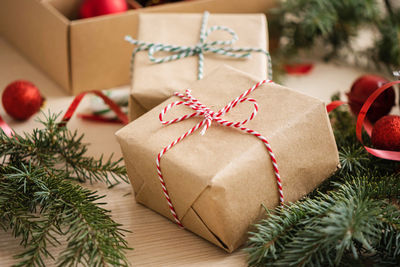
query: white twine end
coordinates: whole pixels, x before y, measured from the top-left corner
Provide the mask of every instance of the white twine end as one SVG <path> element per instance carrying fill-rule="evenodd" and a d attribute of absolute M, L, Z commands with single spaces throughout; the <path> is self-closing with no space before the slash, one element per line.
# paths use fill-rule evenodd
<path fill-rule="evenodd" d="M 201 132 L 200 131 L 200 135 L 202 135 L 202 136 L 206 133 L 207 127 L 208 126 L 204 126 Z"/>

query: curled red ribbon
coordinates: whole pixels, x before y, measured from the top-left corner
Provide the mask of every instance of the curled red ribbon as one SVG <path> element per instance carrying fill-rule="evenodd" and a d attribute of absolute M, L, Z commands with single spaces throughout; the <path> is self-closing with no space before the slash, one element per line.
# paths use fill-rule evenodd
<path fill-rule="evenodd" d="M 120 108 L 116 103 L 100 91 L 96 90 L 84 92 L 76 96 L 70 105 L 67 111 L 58 126 L 65 126 L 69 121 L 75 112 L 78 106 L 86 94 L 91 93 L 96 95 L 103 99 L 103 100 L 115 113 L 120 122 L 124 124 L 128 124 L 129 120 L 127 116 Z M 4 120 L 0 117 L 0 128 L 4 131 L 6 135 L 11 137 L 15 133 Z"/>
<path fill-rule="evenodd" d="M 334 101 L 330 103 L 326 106 L 326 108 L 328 113 L 329 113 L 338 107 L 342 105 L 346 104 L 346 102 L 340 101 Z"/>
<path fill-rule="evenodd" d="M 394 81 L 385 84 L 372 93 L 365 102 L 362 107 L 359 113 L 357 118 L 356 129 L 356 135 L 359 141 L 363 144 L 362 135 L 362 129 L 364 128 L 368 135 L 371 136 L 372 126 L 366 118 L 366 114 L 375 100 L 385 91 L 392 87 L 393 85 L 400 84 L 400 81 Z M 371 154 L 377 157 L 390 160 L 400 161 L 400 151 L 394 151 L 377 149 L 369 147 L 364 145 L 364 148 Z M 327 105 L 327 111 L 330 112 L 336 108 L 347 103 L 340 101 L 334 101 Z"/>
<path fill-rule="evenodd" d="M 96 90 L 92 90 L 94 91 L 90 91 L 81 93 L 75 97 L 73 101 L 70 105 L 67 111 L 63 117 L 60 126 L 65 126 L 66 124 L 71 118 L 75 112 L 79 104 L 82 100 L 85 95 L 89 93 L 92 93 L 98 96 L 103 99 L 103 100 L 117 116 L 118 119 L 124 124 L 128 124 L 129 120 L 127 116 L 120 108 L 116 103 L 100 91 Z"/>
<path fill-rule="evenodd" d="M 364 121 L 367 113 L 369 109 L 373 103 L 377 98 L 380 95 L 385 91 L 392 87 L 393 85 L 400 84 L 400 81 L 394 81 L 385 84 L 368 97 L 361 109 L 357 118 L 356 130 L 356 134 L 359 141 L 363 144 L 362 135 L 362 129 L 364 125 Z M 400 152 L 387 150 L 375 149 L 370 147 L 364 146 L 365 149 L 371 154 L 378 157 L 391 160 L 400 161 Z M 368 131 L 369 136 L 372 135 Z"/>
<path fill-rule="evenodd" d="M 293 75 L 303 75 L 307 74 L 312 70 L 314 65 L 311 63 L 299 63 L 295 64 L 288 64 L 284 65 L 284 70 L 285 68 L 286 73 Z"/>

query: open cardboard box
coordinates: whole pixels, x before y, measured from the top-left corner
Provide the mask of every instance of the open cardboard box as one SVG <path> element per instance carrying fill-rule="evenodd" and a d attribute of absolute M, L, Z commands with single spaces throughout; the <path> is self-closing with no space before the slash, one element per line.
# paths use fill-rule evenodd
<path fill-rule="evenodd" d="M 38 66 L 60 85 L 73 94 L 95 89 L 104 89 L 128 84 L 130 77 L 130 61 L 132 46 L 123 40 L 126 34 L 136 37 L 138 14 L 142 12 L 202 12 L 206 10 L 216 13 L 264 13 L 275 4 L 276 0 L 197 0 L 173 3 L 132 10 L 122 13 L 102 16 L 85 19 L 78 19 L 78 13 L 80 5 L 83 0 L 2 0 L 0 4 L 0 34 L 21 51 L 30 60 Z"/>

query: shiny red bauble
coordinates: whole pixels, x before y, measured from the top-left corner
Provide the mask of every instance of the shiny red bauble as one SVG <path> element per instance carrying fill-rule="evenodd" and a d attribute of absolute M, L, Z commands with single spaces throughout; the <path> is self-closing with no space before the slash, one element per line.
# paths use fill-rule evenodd
<path fill-rule="evenodd" d="M 347 93 L 348 101 L 351 109 L 354 114 L 357 115 L 361 109 L 361 108 L 369 96 L 375 91 L 383 85 L 389 81 L 382 77 L 375 75 L 365 75 L 358 78 L 353 84 L 349 93 Z M 388 114 L 394 105 L 395 103 L 395 93 L 392 87 L 381 94 L 375 101 L 371 106 L 367 114 L 368 120 L 375 122 L 380 118 Z"/>
<path fill-rule="evenodd" d="M 91 0 L 84 0 L 84 1 L 80 7 L 79 14 L 80 18 L 89 18 L 95 16 L 93 12 L 94 8 L 92 6 L 94 5 L 91 3 L 95 1 Z"/>
<path fill-rule="evenodd" d="M 82 18 L 86 18 L 98 16 L 103 15 L 119 13 L 124 12 L 128 10 L 128 5 L 126 1 L 127 0 L 84 0 L 80 8 L 80 17 Z"/>
<path fill-rule="evenodd" d="M 43 102 L 43 98 L 40 93 L 38 89 L 35 85 L 28 81 L 21 80 L 17 80 L 7 86 L 2 95 L 2 100 L 3 106 L 5 110 L 9 115 L 15 119 L 20 120 L 26 120 L 34 114 L 38 112 Z"/>
<path fill-rule="evenodd" d="M 385 150 L 400 151 L 400 116 L 393 115 L 389 115 L 383 117 L 376 122 L 373 128 L 371 136 L 371 141 L 374 147 Z"/>

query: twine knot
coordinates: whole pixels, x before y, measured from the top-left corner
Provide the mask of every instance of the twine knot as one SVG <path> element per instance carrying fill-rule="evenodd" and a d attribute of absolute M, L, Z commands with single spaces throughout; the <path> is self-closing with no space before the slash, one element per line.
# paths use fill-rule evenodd
<path fill-rule="evenodd" d="M 247 97 L 249 94 L 262 85 L 266 83 L 270 83 L 273 81 L 265 80 L 258 83 L 251 88 L 247 90 L 218 111 L 214 111 L 203 104 L 197 99 L 193 97 L 189 89 L 183 93 L 176 92 L 174 95 L 182 99 L 180 101 L 172 102 L 163 109 L 159 115 L 159 119 L 163 125 L 168 125 L 182 121 L 194 117 L 203 117 L 204 119 L 163 149 L 161 150 L 156 159 L 157 169 L 158 176 L 168 205 L 173 216 L 177 224 L 182 227 L 183 226 L 176 212 L 173 204 L 171 200 L 161 171 L 160 162 L 163 155 L 174 146 L 200 128 L 202 128 L 201 133 L 203 136 L 213 122 L 215 122 L 223 126 L 236 128 L 244 132 L 255 136 L 263 142 L 270 156 L 275 175 L 277 182 L 280 202 L 283 206 L 283 191 L 277 161 L 270 145 L 266 138 L 256 131 L 242 126 L 256 117 L 258 110 L 258 105 L 255 99 Z M 228 121 L 221 118 L 228 112 L 233 109 L 239 104 L 244 102 L 249 102 L 253 104 L 253 110 L 249 117 L 243 121 L 235 122 Z M 168 121 L 164 121 L 164 117 L 167 112 L 174 107 L 180 105 L 184 105 L 192 109 L 194 112 Z"/>
<path fill-rule="evenodd" d="M 194 53 L 198 54 L 203 53 L 204 48 L 204 44 L 203 43 L 199 43 L 194 47 L 193 51 L 194 49 Z"/>
<path fill-rule="evenodd" d="M 198 62 L 198 80 L 203 79 L 204 59 L 204 53 L 208 52 L 238 59 L 246 59 L 250 57 L 252 52 L 259 52 L 266 55 L 268 63 L 268 77 L 272 79 L 272 66 L 269 52 L 260 48 L 235 48 L 231 47 L 238 39 L 237 34 L 230 28 L 223 26 L 212 26 L 207 31 L 206 27 L 209 15 L 209 12 L 205 11 L 203 15 L 200 32 L 199 43 L 193 46 L 183 46 L 145 42 L 134 39 L 130 36 L 126 36 L 125 40 L 130 43 L 137 46 L 132 52 L 131 66 L 133 66 L 134 57 L 139 51 L 147 50 L 149 59 L 152 63 L 162 63 L 177 60 L 188 57 L 197 55 L 199 59 Z M 213 31 L 224 31 L 231 35 L 232 39 L 227 41 L 221 40 L 207 42 L 207 38 Z M 155 57 L 156 53 L 161 51 L 173 53 L 172 55 L 161 57 Z"/>

